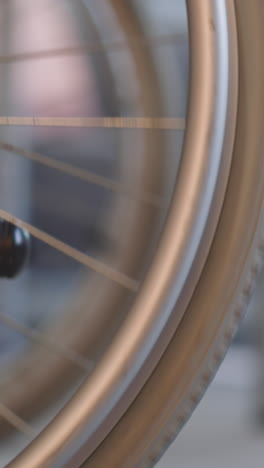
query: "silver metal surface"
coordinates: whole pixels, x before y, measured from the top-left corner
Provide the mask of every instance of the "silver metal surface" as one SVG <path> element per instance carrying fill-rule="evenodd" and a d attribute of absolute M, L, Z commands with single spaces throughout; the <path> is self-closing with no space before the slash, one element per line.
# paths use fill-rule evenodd
<path fill-rule="evenodd" d="M 236 115 L 236 100 L 232 100 L 231 109 L 229 100 L 230 86 L 234 86 L 233 93 L 237 93 L 237 82 L 232 82 L 234 75 L 229 53 L 231 32 L 235 29 L 233 23 L 230 27 L 228 10 L 233 9 L 233 1 L 222 2 L 206 0 L 199 3 L 195 0 L 189 0 L 189 18 L 191 58 L 191 76 L 190 97 L 185 144 L 182 163 L 169 216 L 156 257 L 148 276 L 139 293 L 130 316 L 89 380 L 82 385 L 80 389 L 65 408 L 32 444 L 9 466 L 16 467 L 26 466 L 29 468 L 46 466 L 67 443 L 83 429 L 88 420 L 89 426 L 84 433 L 86 437 L 93 435 L 100 427 L 100 439 L 105 435 L 105 429 L 102 425 L 111 412 L 111 425 L 116 423 L 116 406 L 155 348 L 154 358 L 127 399 L 127 403 L 134 398 L 138 389 L 144 382 L 164 349 L 165 343 L 159 343 L 159 337 L 171 315 L 188 277 L 202 241 L 209 214 L 216 207 L 212 203 L 223 160 L 230 164 L 233 135 L 229 135 L 229 151 L 223 153 L 226 129 L 234 128 L 234 122 Z M 210 237 L 213 237 L 215 227 L 212 223 Z M 86 455 L 96 447 L 86 447 Z M 206 259 L 205 254 L 199 259 L 202 265 Z M 175 322 L 175 328 L 181 317 L 178 313 Z M 221 192 L 225 193 L 225 182 Z M 93 441 L 98 444 L 98 438 Z"/>

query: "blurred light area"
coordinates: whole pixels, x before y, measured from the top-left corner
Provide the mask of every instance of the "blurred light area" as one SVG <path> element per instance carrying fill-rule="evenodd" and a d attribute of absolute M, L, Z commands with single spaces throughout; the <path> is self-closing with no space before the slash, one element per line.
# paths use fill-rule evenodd
<path fill-rule="evenodd" d="M 11 80 L 9 91 L 11 100 L 11 113 L 15 115 L 51 117 L 84 117 L 101 115 L 99 92 L 96 80 L 94 68 L 90 59 L 82 54 L 64 55 L 58 52 L 58 56 L 48 56 L 44 58 L 14 61 L 10 63 L 9 72 Z M 78 47 L 81 38 L 78 29 L 78 24 L 67 9 L 67 3 L 60 1 L 55 3 L 50 0 L 30 0 L 25 3 L 21 0 L 14 0 L 9 2 L 9 11 L 11 26 L 8 41 L 9 54 L 38 53 L 49 51 L 64 50 L 70 47 Z M 55 131 L 50 128 L 36 128 L 31 135 L 33 139 L 46 138 L 52 136 L 57 139 L 66 137 L 64 129 L 58 127 Z"/>

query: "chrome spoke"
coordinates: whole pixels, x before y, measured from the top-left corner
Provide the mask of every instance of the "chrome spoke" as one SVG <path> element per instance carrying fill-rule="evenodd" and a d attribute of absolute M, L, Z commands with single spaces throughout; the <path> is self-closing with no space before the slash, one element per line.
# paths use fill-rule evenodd
<path fill-rule="evenodd" d="M 0 116 L 0 126 L 21 126 L 44 127 L 50 127 L 95 128 L 137 129 L 150 130 L 184 130 L 185 126 L 185 119 L 177 117 L 167 118 L 132 117 L 51 117 L 37 117 L 31 116 L 27 117 L 7 116 Z"/>
<path fill-rule="evenodd" d="M 37 228 L 25 222 L 5 211 L 1 209 L 0 212 L 0 218 L 10 222 L 28 231 L 33 236 L 46 244 L 94 271 L 127 289 L 136 293 L 139 287 L 139 282 L 131 278 L 123 273 L 119 272 L 112 268 L 86 254 Z"/>
<path fill-rule="evenodd" d="M 162 207 L 166 201 L 159 196 L 146 191 L 137 193 L 123 184 L 102 176 L 96 174 L 92 172 L 70 164 L 58 161 L 41 154 L 35 152 L 29 151 L 11 144 L 2 142 L 0 140 L 0 149 L 13 153 L 26 158 L 44 166 L 54 169 L 87 182 L 121 194 L 129 197 L 152 205 L 158 207 Z"/>
<path fill-rule="evenodd" d="M 144 39 L 140 38 L 130 37 L 126 42 L 120 41 L 110 43 L 82 45 L 78 45 L 70 47 L 56 48 L 50 50 L 30 51 L 5 55 L 0 56 L 0 63 L 11 63 L 21 61 L 35 60 L 66 56 L 72 56 L 86 54 L 109 53 L 113 53 L 125 50 L 132 46 L 144 47 L 160 47 L 182 43 L 186 43 L 186 36 L 179 34 L 170 34 L 172 35 L 155 36 Z"/>
<path fill-rule="evenodd" d="M 0 417 L 1 417 L 16 429 L 20 432 L 24 434 L 27 438 L 31 439 L 35 438 L 37 434 L 35 430 L 27 423 L 7 407 L 7 406 L 0 402 Z"/>
<path fill-rule="evenodd" d="M 5 314 L 0 313 L 0 322 L 9 328 L 17 332 L 42 346 L 66 359 L 85 371 L 91 371 L 94 366 L 94 363 L 86 359 L 78 353 L 71 349 L 65 347 L 47 336 L 43 333 L 37 330 L 30 328 Z"/>

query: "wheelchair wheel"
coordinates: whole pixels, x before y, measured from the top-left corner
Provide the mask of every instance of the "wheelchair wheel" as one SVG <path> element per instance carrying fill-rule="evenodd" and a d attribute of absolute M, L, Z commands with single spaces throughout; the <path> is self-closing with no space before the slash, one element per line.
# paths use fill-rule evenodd
<path fill-rule="evenodd" d="M 1 220 L 31 235 L 31 256 L 21 275 L 13 280 L 1 279 L 2 310 L 0 319 L 8 337 L 2 353 L 0 390 L 1 440 L 2 466 L 38 468 L 42 466 L 97 467 L 153 466 L 189 416 L 215 372 L 233 335 L 251 292 L 261 261 L 263 248 L 262 225 L 263 188 L 262 139 L 262 86 L 264 70 L 261 50 L 263 7 L 260 1 L 233 0 L 196 2 L 168 1 L 169 16 L 163 24 L 159 2 L 90 1 L 28 2 L 27 11 L 20 0 L 10 0 L 1 6 L 3 20 L 2 83 L 1 152 Z M 49 44 L 44 46 L 42 35 L 49 24 Z"/>

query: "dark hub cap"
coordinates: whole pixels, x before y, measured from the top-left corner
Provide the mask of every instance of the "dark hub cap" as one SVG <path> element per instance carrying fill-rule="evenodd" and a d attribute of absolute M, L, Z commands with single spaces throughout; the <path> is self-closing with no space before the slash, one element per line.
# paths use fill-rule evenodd
<path fill-rule="evenodd" d="M 25 264 L 29 254 L 30 242 L 30 237 L 27 231 L 18 227 L 11 223 L 0 219 L 0 277 L 5 278 L 15 278 L 22 269 Z"/>

